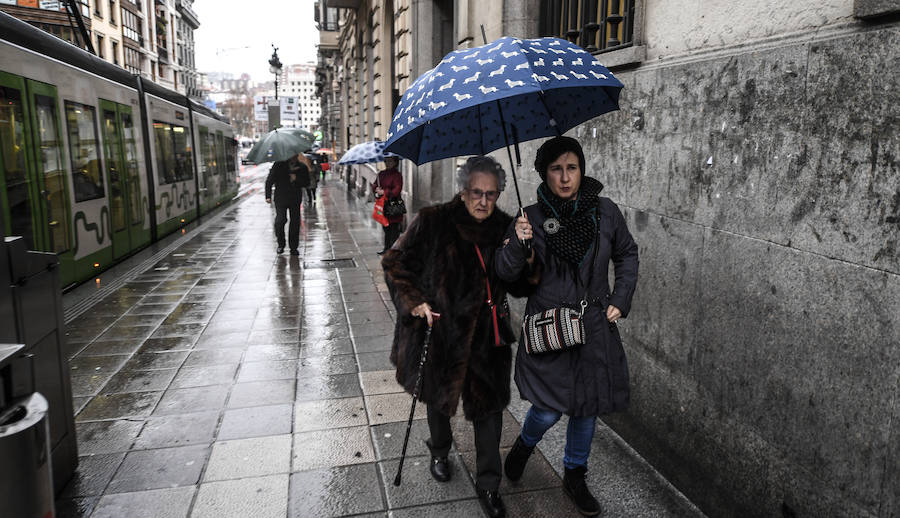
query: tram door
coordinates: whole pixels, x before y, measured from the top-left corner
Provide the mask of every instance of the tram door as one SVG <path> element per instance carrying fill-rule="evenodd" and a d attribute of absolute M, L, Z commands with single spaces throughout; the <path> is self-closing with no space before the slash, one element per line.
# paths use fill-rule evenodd
<path fill-rule="evenodd" d="M 33 160 L 29 155 L 30 125 L 24 79 L 0 71 L 0 173 L 0 210 L 4 212 L 5 236 L 22 236 L 25 240 L 28 249 L 33 250 L 40 240 L 33 225 L 36 195 L 34 181 L 35 174 Z"/>
<path fill-rule="evenodd" d="M 101 99 L 100 103 L 104 142 L 104 152 L 108 182 L 110 187 L 109 202 L 111 232 L 113 245 L 113 258 L 120 258 L 138 245 L 142 214 L 140 203 L 140 189 L 138 178 L 133 119 L 130 107 Z"/>
<path fill-rule="evenodd" d="M 0 207 L 5 217 L 5 235 L 24 237 L 28 249 L 61 253 L 60 261 L 70 260 L 68 256 L 61 256 L 71 250 L 71 233 L 69 220 L 64 157 L 61 139 L 57 92 L 54 86 L 0 72 L 0 174 Z"/>
<path fill-rule="evenodd" d="M 212 169 L 214 166 L 213 150 L 210 149 L 209 132 L 208 128 L 201 125 L 199 129 L 200 141 L 200 153 L 197 159 L 200 166 L 200 195 L 201 211 L 207 210 L 212 194 L 211 186 L 214 172 Z"/>

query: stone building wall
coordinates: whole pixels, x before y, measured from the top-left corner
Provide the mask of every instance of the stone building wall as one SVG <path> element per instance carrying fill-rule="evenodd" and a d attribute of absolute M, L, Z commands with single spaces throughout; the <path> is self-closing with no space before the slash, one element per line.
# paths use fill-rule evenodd
<path fill-rule="evenodd" d="M 829 25 L 802 32 L 799 24 L 788 32 L 757 40 L 694 50 L 686 43 L 670 58 L 660 53 L 667 40 L 646 36 L 649 58 L 638 67 L 615 72 L 625 85 L 619 112 L 602 116 L 569 132 L 585 144 L 589 173 L 607 185 L 603 192 L 621 206 L 641 251 L 640 279 L 630 317 L 621 326 L 631 370 L 632 400 L 631 411 L 605 420 L 692 500 L 712 516 L 897 516 L 900 511 L 900 218 L 900 33 L 897 22 L 865 23 L 843 17 L 848 2 L 826 2 L 819 14 Z M 522 195 L 533 201 L 538 179 L 531 166 L 538 141 L 523 146 Z M 512 190 L 503 195 L 500 206 L 511 212 L 516 208 Z M 650 30 L 660 14 L 645 10 Z M 494 156 L 506 163 L 505 151 Z"/>

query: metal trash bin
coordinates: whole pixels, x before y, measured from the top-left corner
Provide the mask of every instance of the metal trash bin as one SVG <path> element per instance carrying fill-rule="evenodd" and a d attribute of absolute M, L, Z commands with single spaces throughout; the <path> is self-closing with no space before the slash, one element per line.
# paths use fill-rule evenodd
<path fill-rule="evenodd" d="M 50 450 L 48 415 L 49 407 L 46 399 L 39 393 L 35 392 L 28 396 L 14 400 L 0 411 L 0 476 L 0 500 L 3 504 L 0 515 L 19 518 L 51 518 L 55 515 Z"/>

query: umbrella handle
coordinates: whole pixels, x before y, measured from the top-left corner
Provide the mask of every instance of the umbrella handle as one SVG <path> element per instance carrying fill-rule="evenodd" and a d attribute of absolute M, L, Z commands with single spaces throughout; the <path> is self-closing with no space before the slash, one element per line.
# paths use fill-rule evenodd
<path fill-rule="evenodd" d="M 520 240 L 521 244 L 525 248 L 526 252 L 530 252 L 532 250 L 533 246 L 533 238 L 529 238 L 529 239 Z M 525 217 L 524 208 L 520 206 L 520 216 Z"/>

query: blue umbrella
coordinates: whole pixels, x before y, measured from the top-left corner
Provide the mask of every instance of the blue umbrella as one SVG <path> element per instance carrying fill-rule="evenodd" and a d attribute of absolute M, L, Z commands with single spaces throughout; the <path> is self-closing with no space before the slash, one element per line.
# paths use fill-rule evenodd
<path fill-rule="evenodd" d="M 522 39 L 504 37 L 480 47 L 452 51 L 435 67 L 418 78 L 404 94 L 395 112 L 386 140 L 388 150 L 420 164 L 448 157 L 488 153 L 509 144 L 510 132 L 515 143 L 543 137 L 556 136 L 581 123 L 604 113 L 618 109 L 618 98 L 623 85 L 587 51 L 565 40 L 557 38 Z"/>
<path fill-rule="evenodd" d="M 355 145 L 349 149 L 338 162 L 340 164 L 361 164 L 379 162 L 383 161 L 387 157 L 397 157 L 398 155 L 388 152 L 383 152 L 386 145 L 386 141 L 368 141 Z"/>

